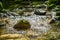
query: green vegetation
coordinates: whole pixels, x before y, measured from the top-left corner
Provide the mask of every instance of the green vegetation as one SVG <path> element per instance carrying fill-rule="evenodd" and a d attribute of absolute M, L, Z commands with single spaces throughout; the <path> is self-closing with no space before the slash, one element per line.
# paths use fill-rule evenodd
<path fill-rule="evenodd" d="M 4 10 L 5 9 L 10 10 L 18 7 L 22 5 L 26 5 L 35 4 L 39 4 L 43 3 L 44 5 L 44 1 L 47 5 L 49 10 L 50 9 L 51 9 L 57 6 L 59 6 L 60 6 L 60 2 L 59 4 L 60 0 L 0 0 L 0 10 Z M 59 8 L 60 8 L 60 7 L 59 7 Z"/>

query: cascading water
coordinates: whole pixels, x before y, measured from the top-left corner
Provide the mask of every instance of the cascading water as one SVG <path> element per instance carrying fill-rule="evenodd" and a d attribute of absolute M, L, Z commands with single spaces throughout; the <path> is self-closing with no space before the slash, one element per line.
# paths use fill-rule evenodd
<path fill-rule="evenodd" d="M 22 19 L 25 19 L 29 21 L 31 25 L 31 29 L 32 31 L 37 33 L 38 34 L 46 33 L 50 30 L 50 26 L 47 21 L 47 16 L 43 16 L 32 14 L 34 15 L 28 16 L 24 17 L 26 16 L 17 16 L 17 17 L 13 19 L 13 18 L 10 19 L 12 24 L 12 27 L 8 27 L 7 25 L 7 29 L 8 28 L 5 33 L 17 33 L 21 34 L 19 33 L 23 34 L 27 32 L 23 30 L 22 31 L 18 31 L 13 28 L 13 27 L 17 22 L 18 21 Z"/>

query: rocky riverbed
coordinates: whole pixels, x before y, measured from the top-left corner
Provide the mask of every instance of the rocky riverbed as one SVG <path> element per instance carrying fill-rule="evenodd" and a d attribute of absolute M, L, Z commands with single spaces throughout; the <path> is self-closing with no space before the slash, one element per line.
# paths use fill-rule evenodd
<path fill-rule="evenodd" d="M 40 40 L 41 39 L 41 40 L 48 40 L 45 37 L 43 37 L 41 35 L 46 35 L 51 30 L 52 27 L 51 27 L 51 25 L 49 24 L 49 20 L 52 21 L 50 20 L 51 19 L 51 16 L 47 16 L 45 15 L 46 12 L 42 11 L 42 13 L 41 12 L 40 13 L 38 13 L 38 15 L 37 14 L 34 14 L 34 12 L 30 12 L 31 14 L 28 14 L 29 12 L 27 12 L 27 13 L 25 12 L 27 15 L 23 16 L 13 14 L 14 16 L 12 16 L 12 14 L 11 15 L 10 14 L 7 14 L 10 15 L 7 19 L 7 21 L 5 21 L 5 18 L 4 18 L 4 22 L 6 22 L 8 24 L 4 26 L 2 26 L 6 28 L 2 28 L 0 39 L 1 38 L 1 40 L 4 38 L 4 40 Z M 54 14 L 52 18 L 54 18 Z M 20 37 L 22 35 L 22 37 Z M 42 14 L 42 13 L 44 13 Z M 28 15 L 30 15 L 28 16 Z M 23 20 L 21 21 L 21 20 Z M 3 29 L 5 29 L 3 30 Z M 17 30 L 17 29 L 19 29 Z M 36 38 L 38 38 L 36 39 Z M 40 14 L 41 14 L 41 15 Z M 44 14 L 44 15 L 43 14 Z M 22 30 L 21 30 L 22 29 Z M 3 35 L 2 34 L 3 34 Z M 20 36 L 19 36 L 20 35 Z M 26 36 L 26 37 L 25 37 Z"/>

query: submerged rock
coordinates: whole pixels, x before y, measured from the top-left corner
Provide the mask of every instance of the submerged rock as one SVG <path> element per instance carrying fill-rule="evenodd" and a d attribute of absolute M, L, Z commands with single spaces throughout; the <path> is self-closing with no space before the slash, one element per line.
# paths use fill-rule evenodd
<path fill-rule="evenodd" d="M 30 24 L 27 20 L 23 19 L 19 21 L 13 28 L 17 30 L 25 30 L 30 29 L 31 25 Z"/>

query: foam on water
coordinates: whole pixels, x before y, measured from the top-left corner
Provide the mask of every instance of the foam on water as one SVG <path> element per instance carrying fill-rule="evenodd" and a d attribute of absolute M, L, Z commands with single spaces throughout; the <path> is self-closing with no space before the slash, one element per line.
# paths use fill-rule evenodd
<path fill-rule="evenodd" d="M 11 21 L 13 25 L 12 25 L 12 27 L 8 27 L 8 30 L 6 31 L 6 33 L 21 33 L 22 34 L 26 33 L 23 29 L 22 31 L 18 31 L 13 28 L 14 25 L 17 23 L 17 21 L 21 20 L 21 19 L 25 19 L 28 20 L 30 23 L 31 24 L 31 29 L 33 32 L 36 32 L 40 34 L 40 33 L 46 33 L 47 31 L 50 30 L 50 25 L 47 23 L 47 17 L 46 16 L 33 15 L 26 17 L 25 16 L 22 16 L 22 17 L 21 16 L 18 16 L 15 19 L 11 19 Z M 8 31 L 9 30 L 9 31 Z"/>

